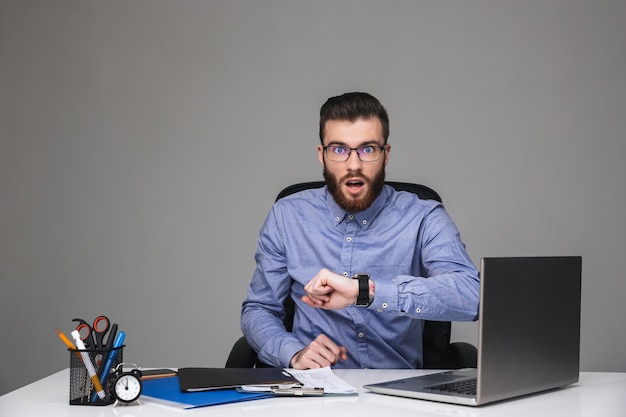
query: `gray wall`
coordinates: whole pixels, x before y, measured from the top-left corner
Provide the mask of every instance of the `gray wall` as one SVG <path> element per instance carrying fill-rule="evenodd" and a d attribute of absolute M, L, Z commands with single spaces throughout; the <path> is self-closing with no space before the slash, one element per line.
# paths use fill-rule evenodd
<path fill-rule="evenodd" d="M 322 179 L 316 156 L 318 108 L 329 95 L 361 89 L 378 96 L 390 111 L 392 150 L 387 179 L 421 182 L 439 190 L 476 264 L 482 256 L 575 255 L 583 256 L 582 370 L 625 370 L 626 214 L 626 2 L 605 0 L 467 1 L 317 1 L 0 0 L 0 358 L 0 394 L 68 366 L 68 354 L 54 332 L 56 326 L 69 333 L 73 318 L 106 314 L 128 333 L 125 360 L 144 366 L 223 366 L 232 343 L 239 335 L 239 308 L 253 270 L 257 233 L 279 189 L 293 182 Z M 455 325 L 454 339 L 476 341 L 476 324 Z"/>

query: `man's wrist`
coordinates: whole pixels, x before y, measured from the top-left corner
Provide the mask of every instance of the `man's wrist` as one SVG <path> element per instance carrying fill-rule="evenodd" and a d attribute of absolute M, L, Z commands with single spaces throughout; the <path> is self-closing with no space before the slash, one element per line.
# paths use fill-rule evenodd
<path fill-rule="evenodd" d="M 359 307 L 369 307 L 372 303 L 374 299 L 375 293 L 375 285 L 373 280 L 371 280 L 369 274 L 358 273 L 354 274 L 352 278 L 358 281 L 358 294 L 356 300 L 354 304 Z"/>
<path fill-rule="evenodd" d="M 289 364 L 289 367 L 294 368 L 296 367 L 296 364 L 299 358 L 299 356 L 302 351 L 302 350 L 299 351 L 295 353 L 292 357 Z"/>

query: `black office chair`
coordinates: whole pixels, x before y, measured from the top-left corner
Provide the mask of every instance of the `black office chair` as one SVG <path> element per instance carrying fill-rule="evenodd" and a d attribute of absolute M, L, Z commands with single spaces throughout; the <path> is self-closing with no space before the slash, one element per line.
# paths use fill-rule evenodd
<path fill-rule="evenodd" d="M 423 369 L 456 369 L 468 367 L 477 368 L 477 349 L 473 345 L 463 342 L 450 343 L 451 323 L 446 321 L 426 321 L 424 323 L 422 339 L 423 347 Z M 232 368 L 268 367 L 259 360 L 256 353 L 248 343 L 243 335 L 235 343 L 228 357 L 225 367 Z M 401 182 L 385 182 L 397 190 L 415 193 L 422 199 L 430 199 L 442 202 L 441 198 L 438 193 L 426 186 L 417 184 Z M 278 194 L 276 201 L 291 194 L 308 189 L 322 188 L 325 184 L 322 180 L 295 184 L 284 189 Z M 284 303 L 286 313 L 285 326 L 288 331 L 292 331 L 295 305 L 291 298 L 287 297 Z"/>

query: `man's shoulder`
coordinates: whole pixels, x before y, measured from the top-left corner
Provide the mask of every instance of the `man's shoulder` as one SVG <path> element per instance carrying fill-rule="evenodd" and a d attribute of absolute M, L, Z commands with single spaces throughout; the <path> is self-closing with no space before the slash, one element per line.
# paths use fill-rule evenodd
<path fill-rule="evenodd" d="M 399 224 L 412 224 L 416 222 L 426 227 L 428 225 L 444 225 L 450 223 L 451 220 L 442 203 L 436 200 L 430 199 L 423 199 L 411 192 L 407 191 L 397 191 L 393 190 L 388 196 L 385 207 L 381 213 L 386 221 Z"/>
<path fill-rule="evenodd" d="M 426 199 L 421 198 L 415 193 L 408 191 L 398 191 L 390 185 L 386 185 L 388 196 L 387 204 L 405 210 L 417 210 L 432 209 L 442 205 L 438 200 Z"/>
<path fill-rule="evenodd" d="M 299 191 L 281 198 L 275 204 L 285 204 L 283 203 L 292 204 L 300 202 L 304 202 L 314 200 L 323 199 L 325 195 L 326 191 L 326 187 L 325 186 L 318 188 L 312 188 Z"/>
<path fill-rule="evenodd" d="M 273 204 L 273 210 L 279 212 L 305 212 L 311 210 L 317 210 L 326 206 L 326 187 L 322 187 L 320 188 L 308 189 L 296 192 L 281 198 Z"/>

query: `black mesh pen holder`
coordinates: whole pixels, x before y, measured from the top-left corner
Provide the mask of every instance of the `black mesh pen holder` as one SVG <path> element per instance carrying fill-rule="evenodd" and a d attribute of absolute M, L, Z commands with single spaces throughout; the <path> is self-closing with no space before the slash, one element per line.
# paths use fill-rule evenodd
<path fill-rule="evenodd" d="M 70 355 L 70 382 L 69 405 L 81 405 L 100 406 L 112 404 L 115 400 L 111 394 L 112 390 L 111 387 L 115 374 L 115 370 L 118 365 L 123 362 L 123 345 L 122 347 L 105 350 L 94 350 L 90 349 L 80 350 L 75 350 L 69 349 Z"/>

